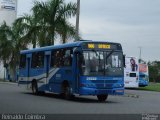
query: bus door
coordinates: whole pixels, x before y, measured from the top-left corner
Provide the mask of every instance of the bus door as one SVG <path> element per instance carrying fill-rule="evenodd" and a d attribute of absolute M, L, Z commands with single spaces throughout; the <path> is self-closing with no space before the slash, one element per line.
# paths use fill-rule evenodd
<path fill-rule="evenodd" d="M 73 51 L 74 57 L 73 61 L 74 65 L 73 63 L 74 78 L 75 80 L 74 84 L 75 88 L 74 86 L 76 92 L 79 93 L 80 83 L 80 75 L 81 71 L 82 57 L 82 49 L 80 47 L 76 47 L 76 49 L 75 47 Z"/>
<path fill-rule="evenodd" d="M 46 76 L 46 80 L 45 84 L 49 83 L 48 82 L 49 73 L 50 61 L 50 53 L 48 52 L 46 53 L 45 54 L 45 68 Z"/>
<path fill-rule="evenodd" d="M 75 84 L 77 93 L 79 90 L 79 54 L 76 54 L 76 72 L 75 70 L 76 74 L 76 79 Z"/>
<path fill-rule="evenodd" d="M 31 59 L 29 54 L 27 57 L 27 89 L 29 89 L 29 84 L 28 84 L 30 80 L 30 67 Z"/>
<path fill-rule="evenodd" d="M 76 88 L 77 92 L 79 92 L 80 84 L 80 76 L 82 69 L 81 65 L 82 66 L 83 57 L 81 53 L 77 53 L 79 54 L 76 54 Z"/>
<path fill-rule="evenodd" d="M 73 84 L 75 92 L 78 93 L 79 89 L 78 91 L 79 85 L 79 81 L 78 83 L 79 79 L 79 75 L 78 72 L 79 74 L 78 70 L 79 72 L 78 67 L 78 53 L 76 52 L 74 52 L 74 55 L 73 59 L 74 57 L 73 61 L 72 70 L 73 68 L 74 81 L 73 82 L 74 86 Z"/>

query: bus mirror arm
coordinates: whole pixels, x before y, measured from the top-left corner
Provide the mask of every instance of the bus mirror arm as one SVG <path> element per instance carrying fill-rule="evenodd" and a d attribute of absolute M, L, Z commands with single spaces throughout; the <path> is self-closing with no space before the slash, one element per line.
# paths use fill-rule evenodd
<path fill-rule="evenodd" d="M 126 67 L 125 62 L 125 56 L 127 55 L 123 55 L 123 66 Z"/>
<path fill-rule="evenodd" d="M 78 53 L 77 56 L 78 56 L 77 59 L 78 57 L 77 62 L 77 66 L 79 69 L 81 74 L 82 70 L 82 67 L 83 57 L 81 53 Z"/>
<path fill-rule="evenodd" d="M 75 47 L 77 48 L 74 48 L 73 52 L 76 54 L 82 53 L 82 49 L 79 48 L 79 47 Z"/>

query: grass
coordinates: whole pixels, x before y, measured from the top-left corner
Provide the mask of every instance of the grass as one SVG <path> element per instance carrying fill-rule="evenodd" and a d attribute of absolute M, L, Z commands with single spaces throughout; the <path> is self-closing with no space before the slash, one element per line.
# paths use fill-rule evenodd
<path fill-rule="evenodd" d="M 139 87 L 138 90 L 142 90 L 151 91 L 155 91 L 160 92 L 160 83 L 149 83 L 149 86 L 143 87 Z"/>

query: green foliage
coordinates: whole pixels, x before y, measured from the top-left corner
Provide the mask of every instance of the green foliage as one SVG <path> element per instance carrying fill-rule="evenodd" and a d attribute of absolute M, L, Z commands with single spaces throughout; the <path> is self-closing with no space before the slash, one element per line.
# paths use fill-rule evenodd
<path fill-rule="evenodd" d="M 152 82 L 160 82 L 160 61 L 154 61 L 152 62 L 148 62 L 149 72 L 149 80 Z"/>
<path fill-rule="evenodd" d="M 35 48 L 37 44 L 40 32 L 42 28 L 42 27 L 38 21 L 34 16 L 25 14 L 24 16 L 17 19 L 14 24 L 16 25 L 20 25 L 22 31 L 24 31 L 26 32 L 22 35 L 24 36 L 23 39 L 26 39 L 24 40 L 28 41 L 28 45 L 29 43 L 33 44 L 33 48 Z"/>
<path fill-rule="evenodd" d="M 68 19 L 76 15 L 77 6 L 75 3 L 71 3 L 65 4 L 64 0 L 50 0 L 46 2 L 40 2 L 38 1 L 34 2 L 34 6 L 32 9 L 34 17 L 38 20 L 38 24 L 39 22 L 41 26 L 42 24 L 42 32 L 40 32 L 43 39 L 40 38 L 39 41 L 39 45 L 42 46 L 50 45 L 54 45 L 55 39 L 56 38 L 61 37 L 63 42 L 64 43 L 68 37 L 75 37 L 75 33 L 76 33 L 75 27 L 68 22 Z"/>
<path fill-rule="evenodd" d="M 140 87 L 137 89 L 142 90 L 151 91 L 155 91 L 160 92 L 160 83 L 150 83 L 148 86 L 144 87 Z"/>
<path fill-rule="evenodd" d="M 2 63 L 3 61 L 4 67 L 10 67 L 12 72 L 15 73 L 16 67 L 19 61 L 20 51 L 21 50 L 26 49 L 26 41 L 24 41 L 23 36 L 23 31 L 22 33 L 21 29 L 19 25 L 12 24 L 14 25 L 12 27 L 6 26 L 8 25 L 4 22 L 0 27 L 0 59 Z"/>
<path fill-rule="evenodd" d="M 60 38 L 63 43 L 67 42 L 68 37 L 69 38 L 74 38 L 76 33 L 75 26 L 71 25 L 68 21 L 69 18 L 76 15 L 77 6 L 76 4 L 71 2 L 66 4 L 63 0 L 48 0 L 47 2 L 43 2 L 35 1 L 33 6 L 32 11 L 33 14 L 29 15 L 25 14 L 21 17 L 15 20 L 11 28 L 4 22 L 0 27 L 0 62 L 3 62 L 5 68 L 9 66 L 13 72 L 13 74 L 16 73 L 16 68 L 19 62 L 20 55 L 20 51 L 26 49 L 29 44 L 33 44 L 34 49 L 37 45 L 41 47 L 44 46 L 50 45 L 54 45 L 56 38 Z"/>

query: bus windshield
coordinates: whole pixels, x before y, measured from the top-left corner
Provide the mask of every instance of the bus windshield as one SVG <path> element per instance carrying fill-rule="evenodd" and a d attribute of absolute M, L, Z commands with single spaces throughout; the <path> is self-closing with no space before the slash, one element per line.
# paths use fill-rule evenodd
<path fill-rule="evenodd" d="M 82 75 L 89 76 L 105 76 L 103 75 L 112 76 L 119 76 L 123 75 L 123 68 L 122 70 L 123 66 L 123 57 L 122 52 L 107 51 L 103 52 L 105 51 L 84 51 L 83 54 L 82 72 Z"/>

